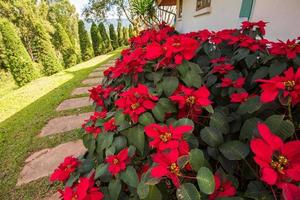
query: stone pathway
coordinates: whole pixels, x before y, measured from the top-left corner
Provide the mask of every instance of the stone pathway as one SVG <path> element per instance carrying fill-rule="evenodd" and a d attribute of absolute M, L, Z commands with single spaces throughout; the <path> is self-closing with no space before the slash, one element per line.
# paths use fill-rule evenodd
<path fill-rule="evenodd" d="M 55 147 L 51 148 L 44 149 L 34 153 L 28 157 L 25 161 L 25 165 L 21 172 L 17 182 L 17 187 L 50 175 L 59 164 L 63 161 L 65 157 L 70 156 L 78 156 L 83 154 L 86 150 L 81 140 L 73 141 L 61 144 Z M 81 128 L 81 126 L 84 122 L 84 120 L 89 118 L 94 112 L 80 113 L 80 109 L 78 109 L 76 114 L 71 115 L 67 116 L 63 116 L 52 119 L 44 126 L 38 136 L 41 137 L 52 136 L 50 135 L 60 134 L 77 129 Z M 101 83 L 103 77 L 102 72 L 105 68 L 103 64 L 102 67 L 97 68 L 93 72 L 88 75 L 88 78 L 82 81 L 82 84 L 87 85 L 87 86 L 78 87 L 72 91 L 71 96 L 84 95 L 88 95 L 88 90 L 96 86 Z M 85 107 L 92 105 L 92 103 L 88 97 L 81 97 L 77 98 L 73 98 L 65 100 L 59 104 L 56 110 L 58 112 L 66 110 L 75 109 Z M 59 199 L 59 195 L 60 194 L 56 193 L 44 199 L 45 200 L 55 200 Z M 110 61 L 105 67 L 113 65 L 114 61 Z"/>

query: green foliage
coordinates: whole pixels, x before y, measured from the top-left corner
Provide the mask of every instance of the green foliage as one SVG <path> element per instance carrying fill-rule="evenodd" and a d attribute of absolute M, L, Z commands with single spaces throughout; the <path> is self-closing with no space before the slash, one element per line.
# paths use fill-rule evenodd
<path fill-rule="evenodd" d="M 128 39 L 129 41 L 129 37 L 128 28 L 124 27 L 123 28 L 122 32 L 123 30 L 123 43 L 124 45 L 128 45 L 129 43 Z"/>
<path fill-rule="evenodd" d="M 0 30 L 2 37 L 1 48 L 3 49 L 5 48 L 4 54 L 0 52 L 2 58 L 5 60 L 1 62 L 2 67 L 7 66 L 12 74 L 17 84 L 21 86 L 29 82 L 34 79 L 38 76 L 37 70 L 35 69 L 30 57 L 17 33 L 15 26 L 6 19 L 0 18 Z"/>
<path fill-rule="evenodd" d="M 90 39 L 90 38 L 87 31 L 85 30 L 85 26 L 83 21 L 81 20 L 79 20 L 78 25 L 78 30 L 79 34 L 80 44 L 82 59 L 85 60 L 91 59 L 94 55 L 93 49 L 92 46 Z"/>
<path fill-rule="evenodd" d="M 98 26 L 99 32 L 102 38 L 103 42 L 103 53 L 104 53 L 108 52 L 112 50 L 112 45 L 108 35 L 107 32 L 106 28 L 103 22 L 100 22 Z"/>
<path fill-rule="evenodd" d="M 134 27 L 130 24 L 128 29 L 129 37 L 130 38 L 131 38 L 135 36 L 133 28 Z"/>
<path fill-rule="evenodd" d="M 96 24 L 93 21 L 91 28 L 90 33 L 91 31 L 91 37 L 94 53 L 96 56 L 101 54 L 103 50 L 103 42 L 100 32 L 99 34 L 99 30 Z"/>
<path fill-rule="evenodd" d="M 51 75 L 56 73 L 62 70 L 64 68 L 63 67 L 60 62 L 56 55 L 56 53 L 53 45 L 52 45 L 50 36 L 45 29 L 41 22 L 36 22 L 34 26 L 34 32 L 35 36 L 32 43 L 32 50 L 33 55 L 39 63 L 43 65 L 43 74 L 47 75 Z"/>
<path fill-rule="evenodd" d="M 114 25 L 112 24 L 110 24 L 109 27 L 109 34 L 111 42 L 113 49 L 117 49 L 119 46 L 117 35 L 115 31 Z"/>
<path fill-rule="evenodd" d="M 118 42 L 119 46 L 123 46 L 124 45 L 124 41 L 123 28 L 121 23 L 119 20 L 117 27 L 117 34 Z"/>

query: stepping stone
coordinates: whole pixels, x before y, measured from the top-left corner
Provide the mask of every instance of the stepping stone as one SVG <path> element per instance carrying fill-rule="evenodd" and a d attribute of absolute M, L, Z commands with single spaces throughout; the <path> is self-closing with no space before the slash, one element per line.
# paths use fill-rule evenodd
<path fill-rule="evenodd" d="M 77 157 L 85 153 L 86 150 L 81 140 L 77 140 L 79 141 L 74 141 L 62 144 L 52 148 L 45 149 L 35 153 L 25 160 L 25 165 L 21 172 L 17 182 L 17 186 L 19 186 L 30 182 L 50 175 L 67 156 L 72 156 Z"/>
<path fill-rule="evenodd" d="M 49 121 L 46 125 L 41 131 L 42 132 L 38 135 L 41 137 L 42 137 L 55 134 L 62 133 L 77 129 L 81 128 L 81 127 L 84 122 L 84 120 L 88 119 L 93 113 L 94 112 L 88 112 L 90 113 L 85 113 L 81 114 L 68 116 L 58 117 L 53 119 Z"/>
<path fill-rule="evenodd" d="M 98 77 L 103 77 L 103 73 L 100 71 L 96 71 L 91 73 L 87 76 L 91 78 Z"/>
<path fill-rule="evenodd" d="M 101 67 L 103 66 L 97 68 L 93 71 L 96 72 L 101 72 L 101 73 L 107 69 L 107 67 Z"/>
<path fill-rule="evenodd" d="M 59 192 L 56 193 L 50 196 L 43 199 L 44 200 L 61 200 L 60 196 L 61 196 Z"/>
<path fill-rule="evenodd" d="M 60 111 L 72 109 L 84 107 L 89 106 L 93 104 L 89 97 L 80 97 L 82 98 L 78 98 L 68 99 L 62 102 L 56 109 L 56 111 Z"/>
<path fill-rule="evenodd" d="M 89 78 L 91 79 L 87 79 L 81 82 L 84 84 L 87 85 L 92 85 L 101 84 L 102 82 L 102 78 Z"/>
<path fill-rule="evenodd" d="M 96 87 L 96 85 L 94 86 L 82 87 L 76 88 L 74 89 L 71 95 L 74 96 L 76 95 L 89 94 L 89 90 L 93 88 L 94 87 Z"/>

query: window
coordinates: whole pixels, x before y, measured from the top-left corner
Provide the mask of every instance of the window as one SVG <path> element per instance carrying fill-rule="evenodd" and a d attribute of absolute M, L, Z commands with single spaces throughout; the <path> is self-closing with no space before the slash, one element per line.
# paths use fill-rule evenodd
<path fill-rule="evenodd" d="M 196 0 L 196 7 L 194 16 L 197 16 L 208 13 L 211 11 L 211 0 Z"/>

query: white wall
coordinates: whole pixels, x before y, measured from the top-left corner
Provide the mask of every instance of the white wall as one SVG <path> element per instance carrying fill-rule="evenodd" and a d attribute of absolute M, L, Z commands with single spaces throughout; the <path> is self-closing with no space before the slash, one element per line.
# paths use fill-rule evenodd
<path fill-rule="evenodd" d="M 300 35 L 300 0 L 255 0 L 254 8 L 252 12 L 252 16 L 250 20 L 253 21 L 263 20 L 267 22 L 271 22 L 267 25 L 266 33 L 267 32 L 266 38 L 273 40 L 279 39 L 284 40 L 296 38 Z"/>
<path fill-rule="evenodd" d="M 273 40 L 279 39 L 283 40 L 296 38 L 296 37 L 300 36 L 300 0 L 255 0 L 250 21 L 257 21 L 262 20 L 270 23 L 267 26 L 267 33 L 266 38 Z M 211 12 L 203 15 L 195 16 L 196 0 L 183 0 L 183 8 L 182 19 L 177 21 L 176 28 L 178 31 L 183 33 L 203 29 L 216 30 L 240 27 L 240 22 L 243 21 L 239 16 L 242 0 L 211 0 Z"/>

